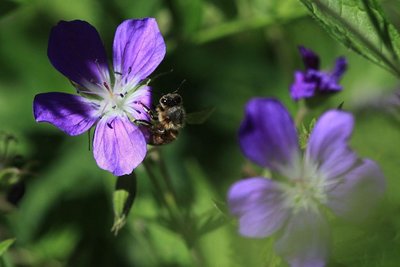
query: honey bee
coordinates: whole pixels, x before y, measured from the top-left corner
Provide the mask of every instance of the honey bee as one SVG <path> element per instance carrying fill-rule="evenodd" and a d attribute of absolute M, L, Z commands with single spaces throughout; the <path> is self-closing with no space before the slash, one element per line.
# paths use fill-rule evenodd
<path fill-rule="evenodd" d="M 147 114 L 149 114 L 151 121 L 140 120 L 136 120 L 135 123 L 141 125 L 145 126 L 149 131 L 148 144 L 153 145 L 162 145 L 167 144 L 175 140 L 179 134 L 179 130 L 183 127 L 185 123 L 186 113 L 183 104 L 182 97 L 178 93 L 174 92 L 175 93 L 169 93 L 161 97 L 158 104 L 155 109 L 151 109 L 148 107 L 142 104 L 143 108 Z"/>
<path fill-rule="evenodd" d="M 183 106 L 183 100 L 181 96 L 176 92 L 166 94 L 161 97 L 157 106 L 153 110 L 141 103 L 144 110 L 149 116 L 151 120 L 150 121 L 144 120 L 134 120 L 133 122 L 138 125 L 145 127 L 145 133 L 148 144 L 156 146 L 168 144 L 177 139 L 180 130 L 184 127 L 185 123 L 192 124 L 201 124 L 205 122 L 214 111 L 214 108 L 209 108 L 196 112 L 186 113 L 186 112 Z"/>

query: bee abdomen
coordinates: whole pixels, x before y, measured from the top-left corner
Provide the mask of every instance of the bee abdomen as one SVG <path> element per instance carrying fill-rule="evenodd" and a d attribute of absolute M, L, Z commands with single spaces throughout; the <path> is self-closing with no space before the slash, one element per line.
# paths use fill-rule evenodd
<path fill-rule="evenodd" d="M 175 140 L 177 137 L 179 133 L 177 130 L 165 130 L 163 131 L 157 131 L 152 134 L 149 144 L 152 145 L 162 145 L 167 144 Z"/>

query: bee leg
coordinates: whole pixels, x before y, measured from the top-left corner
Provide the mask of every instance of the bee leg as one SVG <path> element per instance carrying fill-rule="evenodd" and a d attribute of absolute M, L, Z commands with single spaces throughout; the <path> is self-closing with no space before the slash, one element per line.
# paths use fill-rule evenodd
<path fill-rule="evenodd" d="M 142 107 L 145 112 L 149 115 L 152 120 L 156 120 L 157 117 L 154 111 L 147 106 L 141 102 L 138 102 Z"/>
<path fill-rule="evenodd" d="M 138 126 L 144 126 L 150 128 L 153 126 L 152 123 L 151 123 L 148 121 L 146 120 L 136 119 L 132 122 L 134 123 Z"/>

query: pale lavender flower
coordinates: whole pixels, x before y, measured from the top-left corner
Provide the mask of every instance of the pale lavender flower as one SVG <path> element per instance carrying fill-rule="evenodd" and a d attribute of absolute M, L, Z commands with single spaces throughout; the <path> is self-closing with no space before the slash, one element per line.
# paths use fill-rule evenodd
<path fill-rule="evenodd" d="M 62 21 L 51 30 L 48 46 L 48 56 L 54 67 L 72 81 L 80 95 L 73 95 L 65 93 L 45 93 L 36 95 L 33 105 L 34 115 L 37 122 L 48 122 L 54 125 L 69 135 L 78 135 L 87 131 L 96 124 L 93 143 L 93 151 L 95 159 L 99 167 L 119 176 L 131 173 L 142 161 L 146 154 L 146 141 L 142 132 L 132 121 L 136 119 L 145 120 L 149 119 L 142 105 L 150 106 L 151 100 L 150 88 L 143 82 L 154 70 L 164 58 L 166 47 L 155 19 L 151 18 L 125 20 L 119 25 L 115 34 L 113 46 L 113 67 L 110 73 L 105 50 L 99 35 L 95 28 L 85 21 L 76 20 L 68 22 Z"/>
<path fill-rule="evenodd" d="M 305 71 L 295 71 L 294 76 L 294 81 L 290 88 L 291 97 L 296 101 L 303 98 L 309 98 L 319 94 L 337 92 L 342 90 L 342 86 L 338 83 L 347 68 L 347 60 L 343 57 L 337 58 L 334 69 L 330 72 L 320 71 L 320 61 L 318 55 L 311 50 L 300 45 L 299 50 L 302 57 L 303 62 L 305 66 Z"/>
<path fill-rule="evenodd" d="M 239 219 L 239 233 L 244 236 L 258 238 L 267 237 L 277 232 L 276 251 L 287 260 L 291 266 L 302 266 L 313 267 L 324 266 L 329 253 L 330 234 L 327 220 L 324 215 L 324 210 L 329 209 L 337 215 L 350 220 L 362 220 L 382 196 L 384 189 L 384 177 L 377 164 L 368 159 L 361 159 L 347 146 L 354 124 L 352 115 L 343 111 L 334 110 L 324 113 L 317 122 L 310 136 L 306 150 L 302 154 L 299 147 L 298 138 L 294 124 L 288 112 L 281 103 L 273 99 L 255 98 L 247 104 L 245 118 L 240 128 L 239 135 L 241 148 L 246 157 L 257 164 L 270 170 L 276 180 L 260 177 L 254 177 L 238 181 L 228 191 L 228 202 L 231 213 Z"/>

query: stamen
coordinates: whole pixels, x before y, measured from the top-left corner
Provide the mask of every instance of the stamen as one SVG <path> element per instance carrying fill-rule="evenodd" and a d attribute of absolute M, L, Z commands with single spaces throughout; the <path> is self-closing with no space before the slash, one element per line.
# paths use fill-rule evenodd
<path fill-rule="evenodd" d="M 146 113 L 152 112 L 151 111 L 151 109 L 141 102 L 137 102 L 137 104 L 140 104 Z"/>
<path fill-rule="evenodd" d="M 102 95 L 98 92 L 88 91 L 82 90 L 78 90 L 78 93 L 81 94 L 81 93 L 93 95 L 101 96 Z"/>
<path fill-rule="evenodd" d="M 111 92 L 111 90 L 108 84 L 106 83 L 108 82 L 103 82 L 103 86 L 110 92 Z"/>
<path fill-rule="evenodd" d="M 112 127 L 111 123 L 108 122 L 106 123 L 109 128 L 112 129 L 114 128 Z"/>
<path fill-rule="evenodd" d="M 97 87 L 101 87 L 101 83 L 93 79 L 90 79 L 89 82 L 97 86 Z"/>
<path fill-rule="evenodd" d="M 103 84 L 107 89 L 107 90 L 111 92 L 111 91 L 107 83 L 108 79 L 109 80 L 107 76 L 105 74 L 99 63 L 99 60 L 97 59 L 95 59 L 95 63 L 97 67 L 98 71 L 101 76 L 102 81 L 103 79 Z"/>
<path fill-rule="evenodd" d="M 344 183 L 344 179 L 342 178 L 343 179 L 337 178 L 339 179 L 332 179 L 332 180 L 328 182 L 326 181 L 324 182 L 324 186 L 326 191 L 329 192 L 335 189 L 335 188 L 339 186 L 343 183 Z"/>

